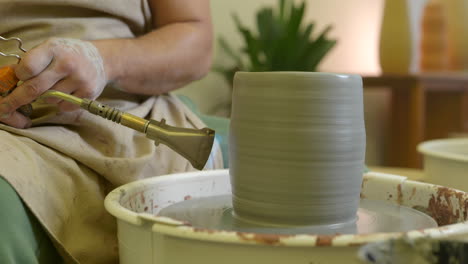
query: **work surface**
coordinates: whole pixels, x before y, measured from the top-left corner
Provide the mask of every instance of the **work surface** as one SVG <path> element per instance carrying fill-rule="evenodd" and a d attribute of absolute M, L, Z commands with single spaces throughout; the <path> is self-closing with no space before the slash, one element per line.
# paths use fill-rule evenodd
<path fill-rule="evenodd" d="M 423 170 L 419 169 L 406 168 L 394 167 L 385 167 L 372 166 L 368 167 L 370 171 L 375 172 L 379 172 L 388 174 L 392 174 L 402 176 L 404 176 L 411 180 L 423 180 L 424 176 L 424 174 Z"/>

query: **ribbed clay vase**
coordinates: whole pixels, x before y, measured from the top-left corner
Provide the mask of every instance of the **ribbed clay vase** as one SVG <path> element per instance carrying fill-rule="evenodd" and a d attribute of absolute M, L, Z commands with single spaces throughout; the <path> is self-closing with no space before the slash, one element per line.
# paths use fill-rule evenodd
<path fill-rule="evenodd" d="M 359 204 L 365 151 L 365 131 L 363 113 L 363 99 L 362 80 L 360 76 L 325 73 L 295 72 L 269 72 L 255 73 L 239 72 L 234 77 L 233 100 L 230 133 L 230 173 L 233 196 L 233 205 L 235 217 L 240 220 L 261 225 L 297 226 L 306 225 L 322 225 L 354 223 Z"/>

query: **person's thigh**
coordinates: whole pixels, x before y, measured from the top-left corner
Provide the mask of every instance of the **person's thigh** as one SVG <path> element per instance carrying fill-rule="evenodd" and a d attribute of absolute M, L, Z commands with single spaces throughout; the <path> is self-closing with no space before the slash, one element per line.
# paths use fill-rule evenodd
<path fill-rule="evenodd" d="M 10 264 L 49 263 L 62 263 L 62 260 L 42 226 L 23 203 L 18 195 L 8 182 L 6 182 L 0 175 L 0 263 Z"/>

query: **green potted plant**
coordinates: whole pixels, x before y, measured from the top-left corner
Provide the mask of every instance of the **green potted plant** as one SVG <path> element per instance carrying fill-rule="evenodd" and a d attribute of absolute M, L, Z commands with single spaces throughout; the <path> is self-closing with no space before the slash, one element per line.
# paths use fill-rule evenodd
<path fill-rule="evenodd" d="M 333 26 L 327 26 L 316 38 L 312 35 L 315 26 L 314 23 L 303 24 L 303 20 L 306 7 L 306 0 L 296 5 L 293 0 L 278 0 L 278 7 L 265 7 L 259 10 L 256 15 L 256 32 L 249 29 L 244 26 L 236 14 L 232 15 L 238 31 L 242 36 L 244 43 L 240 50 L 233 49 L 229 43 L 221 36 L 218 41 L 223 51 L 233 60 L 233 64 L 228 66 L 217 66 L 214 70 L 224 75 L 228 82 L 232 82 L 235 71 L 316 71 L 319 64 L 324 57 L 336 45 L 336 40 L 327 39 L 327 35 Z"/>

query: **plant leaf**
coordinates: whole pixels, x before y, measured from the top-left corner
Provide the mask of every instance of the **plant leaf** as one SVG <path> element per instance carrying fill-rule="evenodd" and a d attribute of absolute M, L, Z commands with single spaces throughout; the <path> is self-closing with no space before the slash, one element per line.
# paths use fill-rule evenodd
<path fill-rule="evenodd" d="M 302 2 L 300 6 L 297 8 L 292 4 L 291 14 L 288 22 L 287 29 L 287 33 L 290 38 L 294 38 L 299 31 L 304 15 L 306 5 L 304 0 L 304 2 Z"/>
<path fill-rule="evenodd" d="M 272 27 L 274 31 L 274 39 L 269 40 L 271 50 L 269 54 L 269 69 L 267 70 L 273 71 L 282 70 L 280 69 L 284 64 L 284 62 L 287 55 L 285 48 L 287 47 L 286 38 L 286 32 L 287 24 L 291 10 L 291 0 L 286 0 L 284 1 L 280 1 L 281 8 L 284 10 L 282 15 L 283 16 L 279 15 L 273 18 L 273 23 Z"/>
<path fill-rule="evenodd" d="M 297 8 L 292 2 L 291 13 L 286 27 L 285 38 L 285 50 L 290 51 L 290 55 L 285 57 L 285 61 L 284 62 L 285 66 L 292 70 L 297 66 L 296 63 L 297 54 L 299 51 L 297 46 L 304 45 L 301 41 L 299 34 L 300 28 L 304 15 L 306 5 L 304 0 Z"/>
<path fill-rule="evenodd" d="M 310 37 L 315 25 L 312 23 L 308 25 L 307 26 L 303 32 L 298 33 L 294 52 L 291 53 L 291 61 L 292 61 L 294 65 L 291 70 L 302 71 L 308 71 L 308 64 L 306 59 L 308 51 L 308 47 L 314 43 L 311 41 Z"/>
<path fill-rule="evenodd" d="M 307 58 L 308 68 L 315 71 L 319 63 L 332 48 L 336 45 L 337 41 L 333 40 L 328 40 L 326 39 L 326 35 L 332 28 L 332 26 L 328 26 L 319 36 L 314 42 L 313 44 L 309 46 L 308 50 L 308 54 Z"/>
<path fill-rule="evenodd" d="M 307 0 L 303 0 L 298 4 L 293 0 L 278 0 L 276 7 L 265 7 L 259 10 L 256 14 L 256 30 L 252 31 L 244 26 L 237 15 L 233 13 L 233 18 L 238 31 L 241 35 L 244 44 L 239 51 L 233 49 L 225 39 L 219 38 L 220 46 L 229 57 L 237 64 L 233 67 L 218 67 L 214 70 L 221 73 L 229 80 L 237 70 L 260 71 L 315 71 L 320 62 L 332 48 L 336 45 L 337 41 L 327 39 L 327 34 L 333 27 L 326 27 L 315 39 L 311 36 L 314 30 L 314 23 L 310 23 L 303 25 L 307 4 Z"/>
<path fill-rule="evenodd" d="M 285 9 L 286 4 L 286 0 L 279 0 L 279 19 L 282 21 L 284 21 L 286 15 L 284 14 L 286 13 Z"/>
<path fill-rule="evenodd" d="M 263 63 L 265 64 L 265 68 L 270 68 L 272 64 L 272 60 L 275 55 L 276 45 L 276 41 L 278 37 L 278 30 L 275 21 L 273 11 L 271 8 L 265 8 L 257 14 L 257 27 L 259 31 L 259 47 L 261 51 L 263 51 L 264 58 Z"/>
<path fill-rule="evenodd" d="M 261 64 L 259 58 L 259 50 L 257 41 L 253 36 L 250 30 L 244 27 L 240 21 L 239 17 L 235 14 L 234 13 L 233 18 L 235 23 L 239 32 L 240 32 L 244 39 L 246 45 L 242 51 L 246 52 L 250 60 L 251 64 L 251 70 L 261 69 Z"/>

